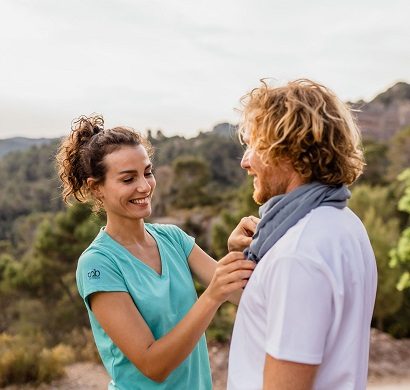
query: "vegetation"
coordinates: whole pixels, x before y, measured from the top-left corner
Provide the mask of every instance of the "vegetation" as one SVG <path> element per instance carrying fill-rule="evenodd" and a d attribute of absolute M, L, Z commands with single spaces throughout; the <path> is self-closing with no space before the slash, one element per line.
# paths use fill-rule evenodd
<path fill-rule="evenodd" d="M 400 291 L 410 287 L 410 226 L 407 226 L 402 232 L 396 247 L 390 252 L 391 258 L 390 266 L 400 270 L 402 273 L 396 289 Z M 403 212 L 410 214 L 410 169 L 406 169 L 397 179 L 405 184 L 404 194 L 401 198 L 398 204 L 398 209 Z M 408 221 L 410 223 L 410 216 Z"/>
<path fill-rule="evenodd" d="M 395 288 L 400 272 L 398 269 L 392 269 L 389 264 L 390 263 L 389 252 L 397 241 L 399 234 L 399 221 L 395 205 L 388 200 L 391 199 L 391 191 L 387 187 L 363 185 L 358 185 L 353 189 L 352 198 L 349 204 L 350 208 L 360 217 L 364 224 L 371 240 L 372 246 L 377 260 L 378 274 L 378 285 L 374 315 L 374 319 L 379 329 L 384 331 L 384 319 L 393 314 L 401 307 L 403 300 L 403 294 Z"/>
<path fill-rule="evenodd" d="M 63 365 L 74 360 L 99 359 L 93 343 L 85 308 L 76 290 L 75 273 L 77 258 L 91 241 L 104 222 L 104 217 L 93 214 L 89 205 L 75 204 L 68 209 L 62 204 L 53 159 L 58 142 L 54 142 L 7 154 L 0 159 L 0 178 L 2 185 L 0 202 L 0 386 L 12 383 L 49 381 L 61 374 Z M 238 164 L 243 151 L 234 138 L 218 132 L 202 133 L 197 138 L 167 137 L 160 132 L 154 137 L 149 135 L 156 152 L 154 163 L 158 183 L 153 206 L 153 220 L 166 217 L 168 222 L 177 223 L 196 239 L 197 243 L 211 254 L 219 258 L 227 253 L 226 243 L 228 236 L 241 217 L 252 214 L 257 216 L 258 208 L 252 199 L 252 185 Z M 410 255 L 410 187 L 409 150 L 410 134 L 407 128 L 399 132 L 389 141 L 366 140 L 364 144 L 368 165 L 362 178 L 352 189 L 352 198 L 349 205 L 362 220 L 367 229 L 375 251 L 379 274 L 379 284 L 373 325 L 398 337 L 410 337 Z M 224 303 L 207 333 L 208 340 L 225 341 L 230 337 L 235 311 L 232 305 Z"/>
<path fill-rule="evenodd" d="M 47 382 L 60 377 L 64 374 L 64 365 L 73 362 L 75 356 L 71 347 L 60 344 L 50 349 L 44 347 L 41 338 L 38 338 L 34 341 L 17 335 L 13 336 L 4 333 L 0 335 L 0 386 L 5 386 L 11 383 L 20 384 L 31 382 L 38 383 Z"/>

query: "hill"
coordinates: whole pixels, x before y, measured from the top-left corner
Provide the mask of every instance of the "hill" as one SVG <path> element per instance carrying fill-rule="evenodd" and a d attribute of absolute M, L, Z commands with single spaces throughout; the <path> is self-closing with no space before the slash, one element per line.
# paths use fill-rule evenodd
<path fill-rule="evenodd" d="M 161 216 L 164 211 L 164 207 L 177 195 L 175 186 L 184 184 L 184 178 L 174 173 L 176 162 L 190 161 L 190 165 L 199 164 L 207 180 L 202 187 L 204 191 L 215 196 L 237 188 L 243 181 L 246 173 L 240 168 L 239 161 L 243 152 L 242 148 L 233 136 L 227 136 L 232 126 L 225 124 L 220 126 L 214 131 L 199 134 L 197 137 L 188 139 L 179 136 L 167 137 L 160 133 L 155 137 L 149 136 L 155 151 L 153 161 L 156 169 L 157 187 L 154 208 L 155 217 Z M 58 139 L 28 140 L 37 142 L 28 143 L 20 142 L 19 147 L 27 150 L 9 151 L 0 160 L 0 179 L 2 186 L 0 193 L 0 241 L 6 239 L 13 241 L 13 230 L 18 217 L 24 217 L 32 213 L 55 212 L 63 208 L 60 191 L 60 183 L 55 170 L 55 155 L 58 144 Z M 185 176 L 196 173 L 183 170 Z"/>
<path fill-rule="evenodd" d="M 9 239 L 12 234 L 12 224 L 20 217 L 36 212 L 40 212 L 57 211 L 62 209 L 62 205 L 58 181 L 54 167 L 54 157 L 57 146 L 57 141 L 47 140 L 47 142 L 42 142 L 38 145 L 33 145 L 26 150 L 12 151 L 3 156 L 0 160 L 0 181 L 2 184 L 2 191 L 0 191 L 0 240 Z"/>
<path fill-rule="evenodd" d="M 354 109 L 358 110 L 357 115 L 358 122 L 364 138 L 381 141 L 385 141 L 391 138 L 401 129 L 410 125 L 410 84 L 403 82 L 399 82 L 384 92 L 375 97 L 372 101 L 368 102 L 361 101 L 351 104 Z"/>
<path fill-rule="evenodd" d="M 385 141 L 393 137 L 396 132 L 405 127 L 410 126 L 410 84 L 403 82 L 399 82 L 378 95 L 372 100 L 368 102 L 362 100 L 355 102 L 349 102 L 352 108 L 356 110 L 356 115 L 360 128 L 365 139 L 369 139 L 381 141 Z M 148 130 L 148 137 L 150 140 L 155 139 L 158 141 L 172 140 L 171 143 L 184 143 L 197 138 L 211 134 L 226 138 L 231 140 L 236 138 L 235 134 L 238 126 L 226 122 L 215 125 L 210 132 L 202 132 L 196 137 L 186 140 L 183 136 L 167 137 L 159 130 L 155 138 L 152 136 L 152 132 Z M 21 137 L 13 137 L 15 138 L 0 139 L 0 158 L 11 151 L 25 150 L 34 145 L 39 145 L 51 143 L 53 139 L 42 138 L 36 139 Z"/>
<path fill-rule="evenodd" d="M 15 151 L 25 150 L 31 147 L 31 146 L 35 146 L 47 144 L 51 143 L 53 141 L 52 139 L 42 138 L 36 139 L 21 137 L 15 137 L 11 138 L 5 139 L 0 139 L 0 157 L 4 156 L 10 152 Z"/>

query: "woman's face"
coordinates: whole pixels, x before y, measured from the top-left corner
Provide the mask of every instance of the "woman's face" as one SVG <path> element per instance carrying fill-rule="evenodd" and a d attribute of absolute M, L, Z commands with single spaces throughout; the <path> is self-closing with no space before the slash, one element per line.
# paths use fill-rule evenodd
<path fill-rule="evenodd" d="M 106 175 L 104 183 L 97 185 L 96 193 L 98 197 L 103 203 L 104 208 L 108 215 L 130 219 L 137 219 L 148 217 L 151 213 L 151 199 L 156 185 L 156 181 L 153 175 L 152 164 L 148 155 L 145 149 L 141 144 L 137 146 L 124 146 L 105 156 L 104 161 L 106 168 Z"/>

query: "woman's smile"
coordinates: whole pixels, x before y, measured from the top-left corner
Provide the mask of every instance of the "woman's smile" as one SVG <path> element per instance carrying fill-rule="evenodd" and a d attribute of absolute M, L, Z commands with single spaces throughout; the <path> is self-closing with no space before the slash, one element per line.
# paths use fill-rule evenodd
<path fill-rule="evenodd" d="M 150 200 L 150 196 L 145 196 L 147 197 L 141 198 L 133 199 L 129 201 L 131 203 L 135 205 L 137 205 L 144 206 L 149 204 Z"/>

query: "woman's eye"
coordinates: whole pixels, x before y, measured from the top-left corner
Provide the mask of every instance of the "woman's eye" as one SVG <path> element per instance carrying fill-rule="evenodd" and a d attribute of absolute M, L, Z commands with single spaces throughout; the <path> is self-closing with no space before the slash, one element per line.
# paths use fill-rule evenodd
<path fill-rule="evenodd" d="M 153 171 L 148 171 L 150 172 L 145 172 L 145 176 L 148 177 L 153 175 Z"/>
<path fill-rule="evenodd" d="M 128 183 L 132 182 L 133 179 L 132 178 L 128 178 L 123 180 L 124 183 Z"/>

